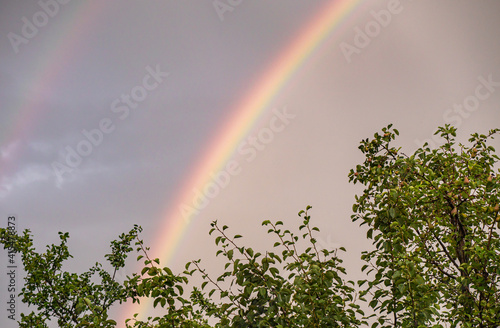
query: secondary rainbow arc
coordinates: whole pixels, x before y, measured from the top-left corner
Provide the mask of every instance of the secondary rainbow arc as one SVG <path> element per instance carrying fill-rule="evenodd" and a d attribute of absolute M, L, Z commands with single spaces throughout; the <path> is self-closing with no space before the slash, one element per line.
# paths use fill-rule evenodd
<path fill-rule="evenodd" d="M 65 14 L 62 25 L 66 27 L 59 32 L 56 37 L 50 40 L 51 44 L 44 48 L 48 50 L 38 56 L 38 60 L 34 66 L 35 72 L 32 79 L 27 84 L 31 92 L 21 99 L 13 106 L 14 113 L 10 128 L 3 133 L 3 138 L 0 139 L 0 145 L 8 146 L 28 137 L 38 121 L 49 109 L 45 104 L 45 97 L 64 75 L 64 69 L 69 62 L 79 57 L 78 50 L 92 31 L 90 27 L 105 10 L 106 4 L 102 2 L 92 2 L 90 3 L 76 3 L 71 6 L 61 6 L 59 10 L 68 10 L 72 11 Z M 22 148 L 17 146 L 8 160 L 0 162 L 0 181 L 9 174 L 17 159 L 21 156 Z M 26 44 L 22 44 L 18 47 L 20 52 L 29 52 L 38 35 Z M 43 33 L 42 27 L 39 33 Z"/>

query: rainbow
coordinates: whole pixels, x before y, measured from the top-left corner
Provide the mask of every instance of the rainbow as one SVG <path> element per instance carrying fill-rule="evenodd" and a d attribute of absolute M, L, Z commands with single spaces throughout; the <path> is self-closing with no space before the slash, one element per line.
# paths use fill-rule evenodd
<path fill-rule="evenodd" d="M 188 228 L 192 223 L 197 211 L 192 211 L 187 219 L 179 209 L 181 204 L 193 204 L 193 189 L 202 190 L 212 179 L 209 173 L 221 171 L 229 160 L 234 154 L 238 146 L 263 114 L 270 109 L 269 106 L 271 102 L 311 56 L 322 44 L 340 25 L 345 19 L 363 0 L 339 0 L 327 3 L 301 31 L 291 44 L 285 48 L 277 58 L 264 72 L 247 95 L 229 111 L 233 114 L 226 121 L 219 133 L 214 136 L 192 171 L 188 173 L 188 177 L 183 184 L 177 196 L 169 205 L 162 217 L 164 224 L 160 229 L 155 246 L 150 248 L 161 261 L 162 265 L 168 265 L 182 240 Z M 151 302 L 142 302 L 138 311 L 127 310 L 125 314 L 127 318 L 131 318 L 133 313 L 138 312 L 140 318 L 147 317 L 147 312 Z"/>

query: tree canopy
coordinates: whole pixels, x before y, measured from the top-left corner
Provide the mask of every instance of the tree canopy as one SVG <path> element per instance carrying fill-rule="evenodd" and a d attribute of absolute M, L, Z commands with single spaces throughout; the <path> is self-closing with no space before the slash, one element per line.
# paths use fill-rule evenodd
<path fill-rule="evenodd" d="M 20 316 L 19 327 L 47 327 L 50 320 L 62 327 L 114 327 L 119 324 L 107 315 L 112 305 L 126 301 L 137 302 L 144 298 L 152 298 L 154 307 L 163 308 L 160 316 L 139 320 L 137 315 L 127 320 L 127 327 L 428 327 L 498 327 L 500 323 L 500 250 L 499 179 L 494 173 L 499 159 L 489 142 L 500 130 L 495 129 L 486 134 L 472 134 L 467 146 L 456 142 L 456 129 L 451 126 L 440 127 L 437 132 L 444 141 L 442 146 L 433 150 L 426 144 L 408 156 L 392 144 L 400 133 L 390 125 L 369 139 L 362 140 L 359 147 L 365 160 L 349 172 L 349 182 L 362 184 L 365 190 L 356 196 L 351 220 L 366 226 L 368 238 L 374 246 L 361 254 L 365 279 L 355 282 L 348 279 L 348 274 L 342 264 L 341 253 L 346 249 L 322 249 L 314 236 L 320 230 L 311 224 L 310 206 L 299 212 L 299 229 L 288 228 L 282 221 L 273 222 L 266 219 L 262 224 L 275 241 L 273 248 L 261 253 L 241 243 L 241 235 L 229 235 L 229 228 L 214 221 L 209 232 L 214 238 L 218 248 L 216 255 L 224 257 L 226 263 L 219 277 L 211 277 L 204 269 L 202 260 L 188 261 L 183 272 L 174 273 L 159 260 L 149 258 L 149 249 L 140 237 L 141 228 L 137 226 L 111 243 L 111 251 L 106 256 L 111 271 L 105 270 L 99 262 L 82 274 L 63 271 L 63 262 L 71 257 L 67 245 L 68 233 L 59 233 L 60 244 L 47 246 L 46 251 L 40 254 L 33 246 L 33 237 L 28 230 L 21 234 L 0 228 L 0 243 L 20 253 L 26 274 L 21 296 L 33 311 Z M 126 265 L 126 257 L 137 251 L 137 260 L 143 262 L 143 270 L 127 277 L 123 283 L 117 282 L 116 273 Z M 204 279 L 200 286 L 193 286 L 188 282 L 197 273 Z"/>

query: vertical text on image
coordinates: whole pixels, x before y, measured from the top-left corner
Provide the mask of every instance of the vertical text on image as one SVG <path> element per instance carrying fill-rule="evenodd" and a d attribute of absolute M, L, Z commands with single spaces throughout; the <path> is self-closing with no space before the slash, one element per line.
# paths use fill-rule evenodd
<path fill-rule="evenodd" d="M 16 292 L 17 272 L 17 264 L 16 253 L 12 244 L 7 248 L 8 252 L 8 259 L 6 267 L 7 271 L 6 273 L 7 277 L 7 295 L 8 300 L 6 302 L 8 318 L 12 320 L 16 320 L 16 302 L 17 296 Z M 16 228 L 16 216 L 8 216 L 7 221 L 7 229 L 8 233 L 15 235 L 17 233 Z"/>

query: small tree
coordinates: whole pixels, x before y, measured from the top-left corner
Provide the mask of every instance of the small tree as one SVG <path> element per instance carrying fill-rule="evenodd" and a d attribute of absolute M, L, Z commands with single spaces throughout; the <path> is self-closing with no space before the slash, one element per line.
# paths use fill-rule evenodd
<path fill-rule="evenodd" d="M 71 257 L 67 245 L 69 234 L 59 232 L 60 244 L 48 246 L 45 253 L 38 253 L 33 246 L 33 239 L 28 229 L 20 236 L 7 229 L 0 229 L 0 241 L 5 247 L 21 253 L 22 261 L 26 275 L 21 295 L 24 303 L 36 307 L 38 311 L 33 311 L 27 315 L 21 313 L 20 327 L 48 327 L 47 322 L 52 319 L 57 321 L 59 327 L 114 327 L 117 323 L 108 317 L 108 311 L 112 304 L 125 301 L 128 296 L 126 288 L 114 279 L 118 270 L 124 267 L 127 254 L 134 249 L 129 245 L 137 236 L 141 228 L 135 227 L 130 233 L 121 235 L 119 239 L 111 243 L 111 253 L 105 256 L 113 268 L 111 274 L 103 269 L 101 264 L 97 263 L 86 272 L 81 274 L 71 273 L 63 270 L 63 262 Z"/>
<path fill-rule="evenodd" d="M 473 134 L 469 140 L 470 146 L 455 143 L 456 129 L 447 125 L 436 132 L 446 141 L 437 149 L 431 150 L 426 144 L 409 157 L 393 146 L 391 142 L 399 132 L 390 125 L 380 134 L 376 133 L 372 140 L 363 140 L 359 148 L 365 155 L 365 161 L 349 173 L 350 181 L 362 183 L 366 187 L 362 195 L 356 198 L 352 219 L 368 226 L 367 238 L 373 239 L 374 251 L 364 252 L 362 258 L 368 263 L 362 268 L 370 274 L 370 278 L 360 283 L 366 286 L 364 293 L 370 295 L 370 305 L 378 316 L 378 321 L 371 327 L 442 327 L 447 324 L 452 327 L 498 327 L 500 323 L 500 297 L 499 180 L 494 173 L 498 157 L 487 143 L 499 130 L 491 130 L 488 135 Z"/>

